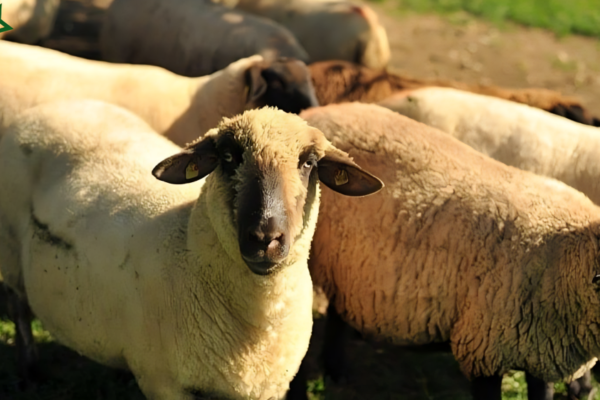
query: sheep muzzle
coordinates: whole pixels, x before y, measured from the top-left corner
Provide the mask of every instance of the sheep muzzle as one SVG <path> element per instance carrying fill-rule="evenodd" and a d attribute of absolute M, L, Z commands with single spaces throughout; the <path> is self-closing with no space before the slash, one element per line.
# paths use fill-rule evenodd
<path fill-rule="evenodd" d="M 271 274 L 281 262 L 287 257 L 290 246 L 290 235 L 288 227 L 288 220 L 283 198 L 283 189 L 279 177 L 274 171 L 261 177 L 250 180 L 238 197 L 238 240 L 242 257 L 252 272 L 261 275 Z"/>

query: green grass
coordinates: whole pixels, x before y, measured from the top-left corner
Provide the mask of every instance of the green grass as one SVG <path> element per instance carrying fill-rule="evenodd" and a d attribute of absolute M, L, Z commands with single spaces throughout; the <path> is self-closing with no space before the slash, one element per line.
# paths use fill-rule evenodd
<path fill-rule="evenodd" d="M 548 29 L 559 35 L 564 35 L 572 33 L 600 37 L 600 0 L 452 0 L 396 0 L 400 8 L 426 13 L 450 13 L 458 11 L 466 11 L 477 16 L 499 23 L 506 21 L 511 21 L 526 25 Z"/>

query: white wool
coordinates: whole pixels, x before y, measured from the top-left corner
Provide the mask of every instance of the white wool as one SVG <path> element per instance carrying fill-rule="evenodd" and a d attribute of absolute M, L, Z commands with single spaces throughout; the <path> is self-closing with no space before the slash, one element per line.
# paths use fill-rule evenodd
<path fill-rule="evenodd" d="M 600 204 L 600 129 L 578 123 L 526 105 L 492 97 L 475 94 L 454 89 L 436 87 L 419 89 L 383 100 L 379 104 L 406 116 L 446 132 L 477 150 L 505 164 L 557 179 L 581 191 L 597 204 Z"/>
<path fill-rule="evenodd" d="M 216 125 L 224 117 L 231 117 L 253 107 L 253 104 L 246 104 L 247 87 L 244 75 L 248 68 L 263 61 L 262 57 L 257 55 L 242 59 L 213 74 L 197 78 L 182 77 L 161 68 L 152 66 L 116 64 L 82 59 L 44 48 L 0 41 L 0 131 L 8 126 L 21 111 L 36 105 L 51 101 L 81 98 L 88 98 L 105 101 L 126 108 L 141 117 L 155 130 L 177 143 L 183 144 L 194 140 Z"/>
<path fill-rule="evenodd" d="M 125 110 L 100 102 L 89 100 L 51 103 L 28 110 L 6 133 L 0 142 L 0 268 L 7 285 L 26 296 L 33 311 L 59 341 L 102 364 L 130 368 L 147 398 L 192 400 L 192 390 L 233 399 L 282 399 L 307 349 L 312 326 L 311 303 L 312 286 L 307 267 L 308 250 L 316 222 L 318 196 L 303 234 L 299 236 L 290 250 L 294 260 L 272 276 L 253 275 L 238 252 L 232 256 L 224 247 L 232 246 L 230 210 L 220 196 L 219 179 L 215 175 L 188 185 L 170 185 L 154 178 L 150 172 L 157 162 L 181 149 L 153 132 L 146 124 Z M 273 117 L 270 113 L 262 126 L 267 126 Z"/>

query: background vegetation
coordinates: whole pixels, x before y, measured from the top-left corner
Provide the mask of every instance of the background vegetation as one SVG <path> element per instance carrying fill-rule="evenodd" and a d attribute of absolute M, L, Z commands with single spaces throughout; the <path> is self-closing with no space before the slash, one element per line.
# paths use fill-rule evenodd
<path fill-rule="evenodd" d="M 511 21 L 526 25 L 548 29 L 560 35 L 564 35 L 572 33 L 600 37 L 600 0 L 465 0 L 395 0 L 401 10 L 410 10 L 423 13 L 440 13 L 444 14 L 459 11 L 465 11 L 499 24 L 505 21 Z"/>

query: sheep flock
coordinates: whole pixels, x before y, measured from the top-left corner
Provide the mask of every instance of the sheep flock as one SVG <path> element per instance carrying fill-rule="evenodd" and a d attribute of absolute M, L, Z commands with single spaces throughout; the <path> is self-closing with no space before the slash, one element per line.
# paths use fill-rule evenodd
<path fill-rule="evenodd" d="M 590 371 L 600 356 L 600 120 L 579 100 L 545 88 L 507 88 L 466 83 L 440 77 L 420 79 L 391 72 L 389 39 L 376 13 L 365 3 L 339 0 L 7 0 L 1 18 L 14 28 L 0 35 L 0 271 L 8 318 L 14 323 L 15 382 L 7 399 L 34 392 L 46 378 L 31 322 L 38 318 L 55 341 L 98 363 L 130 373 L 145 398 L 153 400 L 307 400 L 308 352 L 315 317 L 325 319 L 319 368 L 329 382 L 343 386 L 349 377 L 348 337 L 356 334 L 365 340 L 414 349 L 446 347 L 469 384 L 473 400 L 502 400 L 502 377 L 511 370 L 525 371 L 529 400 L 553 400 L 555 382 L 565 382 L 570 399 L 591 399 Z M 57 50 L 44 44 L 59 23 L 79 27 L 66 33 Z"/>

